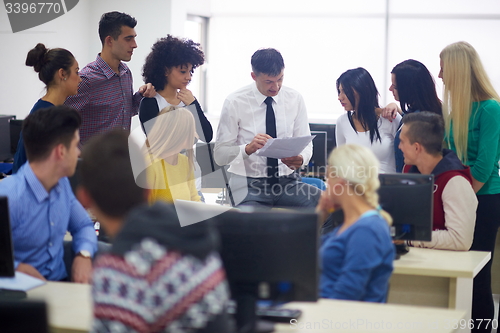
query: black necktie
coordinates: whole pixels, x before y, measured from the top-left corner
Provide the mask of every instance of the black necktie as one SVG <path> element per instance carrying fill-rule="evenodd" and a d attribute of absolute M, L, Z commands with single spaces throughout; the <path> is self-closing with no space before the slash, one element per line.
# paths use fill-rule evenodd
<path fill-rule="evenodd" d="M 267 106 L 266 113 L 266 134 L 270 135 L 271 137 L 276 138 L 276 121 L 274 111 L 272 106 L 273 98 L 268 96 L 265 101 Z M 267 158 L 267 168 L 268 182 L 271 186 L 274 184 L 278 183 L 278 160 L 274 158 Z"/>

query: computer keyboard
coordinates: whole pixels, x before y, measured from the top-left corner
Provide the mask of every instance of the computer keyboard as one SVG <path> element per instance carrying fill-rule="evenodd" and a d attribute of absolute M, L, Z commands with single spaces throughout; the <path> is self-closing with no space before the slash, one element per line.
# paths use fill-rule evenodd
<path fill-rule="evenodd" d="M 286 323 L 290 323 L 290 320 L 294 319 L 298 319 L 301 315 L 302 311 L 298 309 L 292 309 L 282 308 L 270 306 L 257 306 L 256 313 L 257 317 L 262 320 L 265 320 L 273 322 Z M 230 314 L 235 314 L 236 310 L 236 305 L 232 302 L 230 302 L 226 311 Z"/>
<path fill-rule="evenodd" d="M 296 309 L 276 308 L 270 307 L 265 308 L 257 308 L 256 313 L 259 318 L 264 320 L 281 323 L 289 323 L 293 319 L 298 319 L 301 315 L 303 311 Z"/>

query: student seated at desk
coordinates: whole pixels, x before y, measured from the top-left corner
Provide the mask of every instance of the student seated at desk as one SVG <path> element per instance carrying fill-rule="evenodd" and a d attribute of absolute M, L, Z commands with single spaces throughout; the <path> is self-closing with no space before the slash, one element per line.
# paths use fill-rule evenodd
<path fill-rule="evenodd" d="M 342 224 L 331 232 L 322 236 L 322 243 L 320 250 L 322 269 L 320 281 L 320 296 L 326 298 L 378 302 L 386 302 L 389 281 L 393 268 L 393 263 L 395 252 L 389 230 L 389 224 L 393 222 L 389 215 L 379 207 L 377 190 L 380 185 L 378 177 L 379 169 L 379 162 L 371 150 L 365 147 L 351 144 L 346 144 L 333 150 L 329 157 L 327 172 L 328 188 L 322 195 L 316 210 L 324 216 L 335 207 L 341 207 L 344 212 L 344 219 Z"/>
<path fill-rule="evenodd" d="M 16 270 L 37 278 L 57 281 L 69 279 L 81 283 L 89 283 L 92 269 L 91 258 L 97 250 L 97 240 L 93 223 L 85 210 L 75 197 L 67 177 L 74 175 L 79 153 L 78 144 L 80 140 L 79 133 L 81 118 L 77 111 L 67 106 L 53 106 L 30 114 L 24 121 L 22 131 L 28 162 L 23 164 L 16 174 L 0 182 L 0 195 L 8 196 Z M 64 236 L 68 230 L 72 235 L 72 249 L 77 255 L 66 265 L 64 259 L 65 255 Z"/>
<path fill-rule="evenodd" d="M 232 332 L 226 309 L 229 293 L 221 260 L 216 250 L 217 238 L 209 223 L 199 223 L 181 228 L 174 206 L 160 201 L 151 206 L 147 205 L 147 191 L 135 184 L 130 157 L 139 155 L 139 148 L 128 142 L 128 133 L 119 129 L 91 138 L 85 146 L 82 154 L 81 177 L 81 186 L 78 193 L 79 198 L 94 214 L 113 241 L 112 247 L 109 253 L 101 255 L 96 261 L 93 277 L 94 322 L 92 332 L 184 332 L 188 333 L 213 332 Z M 134 158 L 133 163 L 145 164 Z"/>
<path fill-rule="evenodd" d="M 162 110 L 154 120 L 151 120 L 145 124 L 147 136 L 146 146 L 143 147 L 144 153 L 146 160 L 150 164 L 146 170 L 148 181 L 152 189 L 149 195 L 149 201 L 152 203 L 158 201 L 172 202 L 176 199 L 192 201 L 202 201 L 196 188 L 194 174 L 194 166 L 193 139 L 197 137 L 194 118 L 191 112 L 186 109 L 173 106 L 168 106 Z M 180 153 L 186 149 L 186 155 Z"/>
<path fill-rule="evenodd" d="M 468 251 L 472 245 L 476 218 L 476 211 L 478 202 L 472 186 L 472 179 L 470 168 L 463 165 L 454 152 L 448 149 L 441 149 L 444 138 L 444 122 L 442 116 L 429 112 L 407 114 L 402 120 L 403 126 L 401 130 L 399 147 L 403 153 L 405 166 L 402 172 L 429 174 L 434 174 L 435 187 L 433 197 L 433 225 L 432 240 L 428 242 L 408 242 L 412 246 L 439 249 Z"/>

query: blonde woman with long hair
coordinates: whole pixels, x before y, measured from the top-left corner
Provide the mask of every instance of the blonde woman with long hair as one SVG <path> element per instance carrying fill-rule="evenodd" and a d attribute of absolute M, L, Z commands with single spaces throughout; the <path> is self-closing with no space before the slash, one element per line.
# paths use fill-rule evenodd
<path fill-rule="evenodd" d="M 149 197 L 150 202 L 160 201 L 172 202 L 176 199 L 195 201 L 202 201 L 195 186 L 194 173 L 194 156 L 192 148 L 194 139 L 197 137 L 194 118 L 191 112 L 184 108 L 170 106 L 165 108 L 153 119 L 144 124 L 147 135 L 146 145 L 144 148 L 146 158 L 151 164 L 147 170 L 147 176 L 151 189 Z M 186 154 L 180 154 L 185 150 Z"/>
<path fill-rule="evenodd" d="M 379 170 L 379 161 L 371 150 L 362 146 L 351 144 L 346 144 L 333 150 L 328 159 L 328 189 L 323 193 L 316 210 L 324 217 L 333 209 L 340 207 L 344 212 L 344 220 L 341 225 L 329 233 L 323 236 L 320 251 L 322 270 L 320 282 L 320 297 L 339 299 L 378 302 L 386 302 L 389 281 L 393 268 L 393 263 L 395 252 L 389 229 L 392 220 L 389 214 L 379 208 L 377 189 L 381 186 L 378 178 Z"/>
<path fill-rule="evenodd" d="M 476 50 L 467 42 L 458 42 L 449 45 L 443 49 L 440 55 L 441 69 L 439 76 L 444 82 L 444 91 L 443 112 L 446 122 L 446 142 L 451 149 L 455 151 L 464 164 L 470 166 L 473 182 L 473 187 L 477 195 L 478 201 L 474 239 L 471 250 L 484 251 L 489 251 L 493 254 L 495 246 L 496 236 L 500 221 L 500 182 L 498 162 L 500 158 L 500 100 L 499 96 L 493 87 L 486 73 Z M 494 319 L 494 309 L 491 286 L 491 260 L 474 279 L 472 319 L 482 319 L 475 321 L 473 332 L 487 332 L 491 331 L 491 326 L 487 327 L 487 319 Z"/>

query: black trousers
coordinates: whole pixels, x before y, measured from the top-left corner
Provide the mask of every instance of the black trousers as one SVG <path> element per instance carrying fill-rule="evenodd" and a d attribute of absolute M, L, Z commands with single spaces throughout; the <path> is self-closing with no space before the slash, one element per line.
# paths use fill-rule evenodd
<path fill-rule="evenodd" d="M 478 206 L 476 216 L 476 223 L 474 233 L 474 239 L 470 250 L 491 252 L 492 258 L 483 268 L 474 279 L 473 287 L 472 318 L 475 320 L 472 332 L 491 332 L 492 322 L 486 327 L 487 323 L 484 319 L 494 320 L 494 305 L 492 296 L 491 279 L 491 270 L 496 239 L 497 232 L 500 225 L 500 194 L 493 194 L 491 195 L 478 195 Z M 479 319 L 483 319 L 482 323 Z"/>

